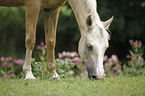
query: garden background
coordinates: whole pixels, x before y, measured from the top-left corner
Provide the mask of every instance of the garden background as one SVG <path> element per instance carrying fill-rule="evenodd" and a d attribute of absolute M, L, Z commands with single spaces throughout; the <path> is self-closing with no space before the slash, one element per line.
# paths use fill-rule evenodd
<path fill-rule="evenodd" d="M 102 21 L 104 21 L 108 19 L 113 15 L 114 15 L 114 19 L 110 27 L 111 34 L 111 39 L 109 42 L 110 47 L 107 49 L 106 54 L 107 58 L 103 65 L 108 64 L 110 64 L 105 62 L 112 62 L 113 58 L 117 58 L 115 62 L 111 66 L 108 70 L 112 70 L 113 68 L 117 66 L 118 69 L 117 73 L 121 72 L 119 70 L 123 70 L 124 67 L 126 71 L 126 74 L 137 69 L 134 68 L 139 68 L 139 70 L 143 70 L 145 66 L 143 57 L 145 57 L 144 53 L 144 49 L 143 45 L 145 44 L 145 37 L 144 39 L 145 33 L 145 0 L 102 0 L 97 0 L 97 5 L 98 14 L 99 14 Z M 9 63 L 21 65 L 23 61 L 25 54 L 25 8 L 23 7 L 0 7 L 0 55 L 1 59 L 0 64 L 1 70 L 5 70 L 4 66 Z M 80 34 L 78 26 L 74 15 L 69 5 L 66 3 L 62 8 L 59 16 L 59 20 L 57 30 L 57 36 L 56 49 L 55 47 L 56 53 L 56 58 L 61 58 L 63 57 L 59 57 L 58 53 L 60 53 L 64 51 L 69 51 L 71 52 L 78 51 L 78 49 L 77 49 L 80 36 Z M 43 43 L 45 41 L 44 34 L 43 13 L 41 10 L 39 17 L 37 29 L 37 36 L 36 45 L 33 52 L 33 58 L 35 58 L 35 61 L 38 61 L 45 62 L 45 59 L 42 57 L 46 55 L 41 51 L 45 51 L 45 47 Z M 15 69 L 11 68 L 11 69 L 10 73 L 15 73 L 15 74 L 18 73 L 13 71 L 20 68 L 15 67 Z M 70 57 L 71 60 L 78 56 L 79 59 L 78 55 L 72 55 L 74 56 Z M 124 66 L 127 66 L 134 69 L 128 69 Z M 37 46 L 43 47 L 42 50 L 37 50 L 40 49 L 42 49 Z M 66 55 L 67 53 L 64 52 L 63 55 Z M 141 71 L 142 74 L 144 74 L 144 71 Z M 75 53 L 70 53 L 68 52 L 68 54 L 73 54 Z M 13 65 L 9 64 L 9 67 Z M 83 70 L 81 66 L 81 71 Z M 61 71 L 63 74 L 62 70 L 58 70 Z M 115 74 L 116 70 L 113 74 Z M 70 65 L 72 64 L 67 63 Z M 4 74 L 6 73 L 1 72 Z M 134 40 L 139 40 L 137 41 Z M 133 50 L 131 51 L 128 50 Z M 68 56 L 63 56 L 66 57 Z M 70 66 L 73 67 L 75 66 Z M 75 67 L 78 68 L 80 67 Z"/>

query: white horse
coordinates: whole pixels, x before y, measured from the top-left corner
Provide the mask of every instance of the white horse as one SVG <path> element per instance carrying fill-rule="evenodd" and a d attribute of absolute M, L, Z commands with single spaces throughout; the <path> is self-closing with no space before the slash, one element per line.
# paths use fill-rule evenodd
<path fill-rule="evenodd" d="M 109 35 L 106 30 L 109 26 L 111 23 L 113 19 L 113 17 L 105 22 L 101 22 L 101 21 L 98 14 L 96 10 L 96 0 L 4 0 L 0 0 L 0 6 L 25 6 L 25 10 L 26 36 L 26 50 L 25 61 L 23 67 L 24 72 L 26 73 L 26 78 L 24 79 L 37 79 L 33 76 L 31 68 L 31 61 L 32 51 L 34 47 L 36 39 L 36 30 L 37 22 L 40 10 L 43 10 L 44 14 L 45 34 L 45 38 L 47 46 L 47 68 L 49 72 L 50 72 L 52 77 L 50 78 L 59 78 L 59 76 L 56 71 L 55 64 L 55 53 L 54 51 L 56 39 L 56 30 L 58 18 L 61 6 L 65 4 L 66 1 L 67 1 L 73 10 L 74 13 L 78 23 L 81 34 L 81 38 L 79 44 L 79 54 L 86 64 L 86 65 L 88 72 L 88 77 L 91 79 L 102 79 L 104 75 L 103 60 L 104 55 L 105 51 L 109 45 L 108 43 L 109 37 Z"/>

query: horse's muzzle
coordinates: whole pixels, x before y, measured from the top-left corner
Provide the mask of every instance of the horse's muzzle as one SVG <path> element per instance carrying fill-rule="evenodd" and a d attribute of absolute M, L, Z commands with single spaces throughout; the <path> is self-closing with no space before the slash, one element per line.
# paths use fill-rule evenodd
<path fill-rule="evenodd" d="M 89 79 L 92 80 L 101 80 L 105 77 L 103 76 L 98 76 L 95 74 L 90 74 L 92 75 L 88 74 Z"/>

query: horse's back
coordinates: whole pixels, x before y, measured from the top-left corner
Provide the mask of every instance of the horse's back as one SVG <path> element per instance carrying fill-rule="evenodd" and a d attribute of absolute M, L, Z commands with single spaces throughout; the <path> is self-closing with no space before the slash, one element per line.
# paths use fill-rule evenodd
<path fill-rule="evenodd" d="M 24 0 L 0 0 L 0 6 L 23 6 L 24 4 Z"/>

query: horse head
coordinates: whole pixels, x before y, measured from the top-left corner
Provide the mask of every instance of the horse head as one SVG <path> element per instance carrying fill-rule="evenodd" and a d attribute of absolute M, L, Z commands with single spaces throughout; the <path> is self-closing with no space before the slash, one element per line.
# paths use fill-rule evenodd
<path fill-rule="evenodd" d="M 86 24 L 85 28 L 82 28 L 81 37 L 79 44 L 79 53 L 81 57 L 84 61 L 86 65 L 88 72 L 88 77 L 91 79 L 103 79 L 104 73 L 103 62 L 104 54 L 106 50 L 109 46 L 108 42 L 109 38 L 109 35 L 107 31 L 106 31 L 109 27 L 113 19 L 113 17 L 108 20 L 105 22 L 101 22 L 101 20 L 100 19 L 96 19 L 96 17 L 91 15 L 88 15 L 86 19 Z M 93 21 L 96 20 L 98 21 Z"/>

